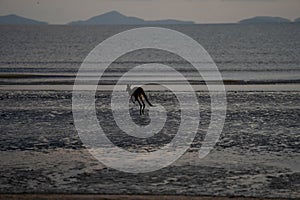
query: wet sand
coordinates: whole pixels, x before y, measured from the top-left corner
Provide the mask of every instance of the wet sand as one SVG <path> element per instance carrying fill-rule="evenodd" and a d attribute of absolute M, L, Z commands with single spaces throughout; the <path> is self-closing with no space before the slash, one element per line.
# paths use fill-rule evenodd
<path fill-rule="evenodd" d="M 0 195 L 0 199 L 24 200 L 38 199 L 43 200 L 50 200 L 54 199 L 67 200 L 260 200 L 258 199 L 265 200 L 282 200 L 278 198 L 271 198 L 273 199 L 265 198 L 257 198 L 235 197 L 207 197 L 187 196 L 183 196 L 177 195 L 179 196 L 165 195 L 98 195 L 72 194 L 74 195 L 68 194 L 22 194 L 18 195 L 4 194 Z"/>
<path fill-rule="evenodd" d="M 300 157 L 299 146 L 300 92 L 294 91 L 264 91 L 260 92 L 248 91 L 233 91 L 227 93 L 228 106 L 226 122 L 220 140 L 210 154 L 203 159 L 198 159 L 198 152 L 210 118 L 210 99 L 208 94 L 204 92 L 198 92 L 201 118 L 199 130 L 189 150 L 178 160 L 170 166 L 154 172 L 135 175 L 121 172 L 108 168 L 93 158 L 81 142 L 74 126 L 72 117 L 71 102 L 72 95 L 70 91 L 1 90 L 0 121 L 1 126 L 0 143 L 0 188 L 1 198 L 6 198 L 5 194 L 31 193 L 29 194 L 66 194 L 66 198 L 109 199 L 142 199 L 146 198 L 153 199 L 170 195 L 188 199 L 192 196 L 202 199 L 207 196 L 234 197 L 278 198 L 300 198 Z M 176 132 L 178 113 L 175 101 L 168 101 L 173 98 L 171 94 L 159 92 L 148 92 L 151 101 L 162 104 L 171 113 L 170 122 L 159 135 L 148 140 L 135 140 L 115 131 L 115 124 L 111 118 L 110 111 L 106 104 L 110 102 L 109 93 L 104 91 L 98 91 L 96 95 L 96 105 L 100 123 L 104 124 L 109 138 L 117 145 L 127 150 L 134 151 L 154 150 L 169 142 Z M 137 123 L 147 123 L 147 116 L 140 119 L 137 108 L 131 107 L 132 119 Z M 35 196 L 39 199 L 56 198 L 57 196 L 42 196 Z M 88 196 L 68 196 L 67 194 L 85 194 Z M 99 196 L 99 194 L 112 195 L 118 196 Z M 29 195 L 24 197 L 29 199 L 34 196 Z M 174 197 L 167 196 L 166 200 Z M 14 196 L 18 199 L 22 196 Z"/>

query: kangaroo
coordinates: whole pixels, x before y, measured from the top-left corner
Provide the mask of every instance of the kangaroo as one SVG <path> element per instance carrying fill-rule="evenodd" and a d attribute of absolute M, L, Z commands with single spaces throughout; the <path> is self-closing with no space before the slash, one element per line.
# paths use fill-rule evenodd
<path fill-rule="evenodd" d="M 142 87 L 135 87 L 132 89 L 131 90 L 131 85 L 127 84 L 127 86 L 126 90 L 129 94 L 130 95 L 130 99 L 135 105 L 135 101 L 137 101 L 140 107 L 140 115 L 144 114 L 145 104 L 143 100 L 144 98 L 149 105 L 149 106 L 154 107 L 149 101 Z"/>

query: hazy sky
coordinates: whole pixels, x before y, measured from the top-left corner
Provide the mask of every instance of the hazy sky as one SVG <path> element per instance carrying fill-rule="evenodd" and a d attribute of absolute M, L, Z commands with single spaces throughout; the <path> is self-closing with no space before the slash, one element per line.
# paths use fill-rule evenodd
<path fill-rule="evenodd" d="M 162 19 L 168 19 L 168 18 L 184 20 L 191 20 L 200 23 L 208 23 L 235 22 L 241 19 L 248 18 L 254 16 L 278 16 L 293 19 L 300 17 L 300 0 L 0 0 L 0 15 L 15 14 L 39 20 L 46 21 L 52 24 L 63 24 L 71 21 L 85 19 L 113 10 L 116 10 L 126 15 L 134 16 L 149 20 Z"/>

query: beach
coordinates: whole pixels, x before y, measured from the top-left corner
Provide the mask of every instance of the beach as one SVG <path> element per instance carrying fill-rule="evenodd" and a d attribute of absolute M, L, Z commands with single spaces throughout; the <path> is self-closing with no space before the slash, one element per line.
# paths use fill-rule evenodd
<path fill-rule="evenodd" d="M 108 168 L 92 157 L 82 143 L 74 126 L 71 107 L 71 91 L 1 90 L 1 150 L 0 154 L 1 162 L 1 193 L 58 193 L 109 194 L 178 195 L 201 196 L 226 196 L 270 198 L 299 198 L 299 172 L 300 168 L 299 139 L 298 133 L 299 127 L 299 105 L 294 102 L 299 102 L 300 96 L 299 91 L 227 91 L 228 106 L 225 124 L 220 140 L 208 156 L 203 159 L 198 159 L 198 150 L 201 145 L 201 141 L 209 122 L 209 97 L 207 92 L 198 92 L 201 117 L 199 131 L 190 148 L 181 158 L 171 165 L 158 171 L 142 174 L 129 174 Z M 108 137 L 124 149 L 141 151 L 154 150 L 169 141 L 176 132 L 172 125 L 167 126 L 155 137 L 149 140 L 132 140 L 126 136 L 121 137 L 113 131 Z M 104 116 L 108 116 L 109 109 L 104 106 L 108 92 L 98 91 L 96 96 L 98 100 L 96 108 Z M 148 92 L 151 100 L 155 103 L 166 96 L 165 92 Z M 176 119 L 176 112 L 172 103 L 162 103 L 173 115 Z M 114 124 L 105 122 L 106 130 L 113 130 Z M 132 106 L 133 111 L 137 114 L 138 110 Z M 100 117 L 99 121 L 100 125 L 104 119 Z"/>
<path fill-rule="evenodd" d="M 300 138 L 300 91 L 299 24 L 249 25 L 227 24 L 225 25 L 172 25 L 164 27 L 184 33 L 196 40 L 209 52 L 224 81 L 218 81 L 210 69 L 204 68 L 202 72 L 208 75 L 206 82 L 190 63 L 176 55 L 159 50 L 147 49 L 130 52 L 121 56 L 104 71 L 103 77 L 99 77 L 89 68 L 84 69 L 80 77 L 85 81 L 81 88 L 82 92 L 95 89 L 95 109 L 98 122 L 114 145 L 127 151 L 137 153 L 154 152 L 166 146 L 176 135 L 182 121 L 180 104 L 174 93 L 158 84 L 165 84 L 177 89 L 189 101 L 192 94 L 185 91 L 187 86 L 170 74 L 154 69 L 148 64 L 161 63 L 172 67 L 185 76 L 194 90 L 199 106 L 188 110 L 188 114 L 195 110 L 200 114 L 199 126 L 189 148 L 179 159 L 164 168 L 151 172 L 134 174 L 116 170 L 94 158 L 80 136 L 75 126 L 72 105 L 74 83 L 79 69 L 85 58 L 96 45 L 113 35 L 139 26 L 63 26 L 57 25 L 43 26 L 1 25 L 1 32 L 0 77 L 0 199 L 178 199 L 300 199 L 300 154 L 299 150 Z M 155 84 L 142 85 L 150 101 L 155 105 L 161 105 L 167 113 L 166 123 L 160 131 L 150 138 L 137 138 L 127 134 L 118 127 L 111 108 L 112 91 L 120 78 L 132 68 L 147 63 L 150 69 L 139 73 L 134 73 L 116 89 L 125 91 L 126 82 L 138 87 L 135 80 L 153 79 Z M 216 85 L 224 83 L 227 105 L 225 122 L 219 140 L 206 157 L 199 159 L 199 151 L 208 129 L 211 117 L 211 98 L 206 84 Z M 140 115 L 138 105 L 129 103 L 130 120 L 141 127 L 151 123 L 148 104 L 145 110 L 145 115 Z M 99 79 L 98 86 L 88 85 Z M 107 61 L 95 63 L 103 67 Z M 116 159 L 121 163 L 125 159 L 121 156 Z M 179 141 L 178 147 L 184 145 L 186 141 Z M 124 113 L 129 109 L 121 107 L 120 111 Z"/>

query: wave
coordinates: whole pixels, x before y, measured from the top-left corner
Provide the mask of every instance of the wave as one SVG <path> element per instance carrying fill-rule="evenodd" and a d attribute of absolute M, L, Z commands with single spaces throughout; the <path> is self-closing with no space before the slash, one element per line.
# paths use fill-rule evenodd
<path fill-rule="evenodd" d="M 36 74 L 34 73 L 30 74 L 6 73 L 8 74 L 2 73 L 0 76 L 0 85 L 40 85 L 44 84 L 55 85 L 73 85 L 77 74 Z M 252 84 L 300 84 L 300 79 L 296 78 L 297 79 L 283 79 L 253 80 L 231 79 L 224 79 L 223 83 L 228 85 L 233 84 L 241 85 Z M 183 82 L 175 79 L 172 75 L 168 76 L 164 75 L 159 77 L 151 76 L 143 76 L 139 80 L 139 76 L 135 76 L 127 78 L 127 82 L 132 84 L 140 82 L 140 80 L 153 80 L 153 82 L 164 84 L 183 84 Z M 187 77 L 189 83 L 194 85 L 215 84 L 220 84 L 220 82 L 213 79 L 213 75 L 209 81 L 200 80 L 195 76 L 193 77 Z M 119 80 L 119 76 L 103 76 L 98 84 L 107 85 L 114 85 Z M 90 75 L 78 77 L 82 84 L 90 84 L 99 78 L 91 74 Z"/>

